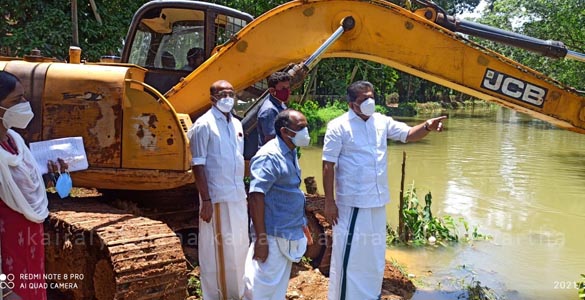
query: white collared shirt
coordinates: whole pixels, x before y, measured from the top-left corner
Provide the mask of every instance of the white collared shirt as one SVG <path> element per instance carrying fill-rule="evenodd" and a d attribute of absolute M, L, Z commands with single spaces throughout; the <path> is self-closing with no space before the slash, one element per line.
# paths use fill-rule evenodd
<path fill-rule="evenodd" d="M 244 183 L 244 160 L 243 153 L 244 139 L 242 126 L 239 120 L 233 117 L 229 113 L 229 122 L 225 115 L 214 106 L 197 120 L 189 130 L 188 134 L 192 156 L 192 165 L 204 165 L 205 174 L 207 179 L 209 194 L 213 203 L 240 201 L 246 198 Z"/>
<path fill-rule="evenodd" d="M 335 163 L 336 203 L 348 206 L 364 208 L 381 207 L 390 201 L 387 170 L 387 139 L 398 140 L 405 143 L 411 127 L 404 123 L 395 121 L 390 117 L 375 112 L 366 122 L 352 110 L 329 122 L 325 136 L 322 160 Z"/>

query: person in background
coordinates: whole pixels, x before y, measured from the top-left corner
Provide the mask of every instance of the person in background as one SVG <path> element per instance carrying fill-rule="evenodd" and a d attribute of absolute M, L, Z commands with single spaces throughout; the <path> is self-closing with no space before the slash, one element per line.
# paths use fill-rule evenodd
<path fill-rule="evenodd" d="M 170 69 L 174 70 L 176 66 L 176 62 L 174 56 L 170 52 L 166 51 L 164 51 L 161 56 L 161 63 L 162 67 L 166 69 Z"/>
<path fill-rule="evenodd" d="M 249 244 L 247 204 L 244 184 L 243 131 L 240 121 L 230 113 L 234 104 L 235 93 L 231 84 L 224 80 L 213 82 L 210 88 L 212 107 L 192 125 L 188 133 L 192 155 L 192 167 L 200 197 L 199 246 L 199 260 L 201 271 L 201 283 L 204 300 L 230 299 L 241 299 L 244 291 L 243 275 L 247 249 Z"/>
<path fill-rule="evenodd" d="M 290 95 L 290 84 L 291 78 L 289 74 L 285 72 L 275 72 L 268 77 L 268 89 L 269 93 L 263 102 L 258 112 L 258 120 L 257 124 L 258 136 L 258 149 L 267 142 L 275 137 L 276 135 L 274 124 L 277 114 L 287 108 L 286 104 Z"/>
<path fill-rule="evenodd" d="M 181 70 L 192 71 L 198 68 L 205 60 L 204 52 L 202 48 L 195 47 L 188 50 L 186 58 L 187 60 L 187 65 L 185 65 Z"/>
<path fill-rule="evenodd" d="M 386 238 L 386 205 L 390 199 L 387 170 L 387 139 L 409 142 L 420 140 L 432 131 L 443 131 L 442 120 L 447 117 L 433 118 L 413 127 L 384 115 L 375 112 L 374 87 L 369 81 L 356 81 L 347 88 L 349 111 L 329 122 L 324 139 L 323 154 L 323 176 L 325 196 L 325 216 L 333 226 L 333 239 L 328 300 L 353 299 L 380 299 L 385 262 Z"/>
<path fill-rule="evenodd" d="M 0 138 L 0 213 L 0 241 L 1 273 L 7 276 L 14 276 L 5 278 L 2 288 L 3 299 L 46 300 L 46 291 L 43 287 L 45 270 L 43 235 L 43 222 L 48 216 L 48 203 L 46 191 L 42 176 L 36 162 L 21 136 L 10 128 L 26 128 L 34 116 L 30 104 L 24 96 L 24 90 L 23 86 L 17 77 L 7 71 L 0 71 Z M 21 279 L 21 274 L 31 278 L 39 278 L 25 280 Z"/>
<path fill-rule="evenodd" d="M 299 262 L 305 251 L 307 245 L 312 243 L 310 235 L 306 230 L 305 205 L 305 196 L 300 188 L 301 176 L 297 155 L 296 147 L 304 147 L 309 145 L 310 139 L 305 116 L 298 111 L 288 109 L 279 113 L 275 122 L 276 138 L 269 141 L 258 151 L 251 161 L 251 176 L 249 204 L 252 223 L 252 241 L 246 258 L 245 273 L 245 300 L 284 300 L 291 272 L 292 262 Z"/>

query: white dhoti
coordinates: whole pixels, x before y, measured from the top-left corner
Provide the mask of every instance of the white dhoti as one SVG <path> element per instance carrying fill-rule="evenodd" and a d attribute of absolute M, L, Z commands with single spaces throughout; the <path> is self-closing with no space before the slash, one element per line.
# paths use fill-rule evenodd
<path fill-rule="evenodd" d="M 247 202 L 244 200 L 235 202 L 225 202 L 213 204 L 213 215 L 210 223 L 199 220 L 199 236 L 198 245 L 202 292 L 204 300 L 223 300 L 242 299 L 244 290 L 243 278 L 247 247 L 249 246 Z"/>
<path fill-rule="evenodd" d="M 380 298 L 385 262 L 386 236 L 386 214 L 385 207 L 367 208 L 358 208 L 338 205 L 338 223 L 333 228 L 333 241 L 330 271 L 330 281 L 328 295 L 328 300 L 371 300 Z"/>
<path fill-rule="evenodd" d="M 267 236 L 268 244 L 268 257 L 263 263 L 253 259 L 254 253 L 254 241 L 250 246 L 246 259 L 245 274 L 244 278 L 245 286 L 244 300 L 281 300 L 285 299 L 287 289 L 291 272 L 292 262 L 299 262 L 306 250 L 307 242 L 306 237 L 299 240 L 292 241 L 272 236 Z"/>

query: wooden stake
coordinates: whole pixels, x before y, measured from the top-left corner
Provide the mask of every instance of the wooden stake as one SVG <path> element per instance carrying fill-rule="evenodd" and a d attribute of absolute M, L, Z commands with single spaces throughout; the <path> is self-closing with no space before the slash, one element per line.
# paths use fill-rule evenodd
<path fill-rule="evenodd" d="M 401 174 L 400 196 L 399 197 L 399 214 L 398 231 L 398 235 L 400 239 L 402 242 L 406 242 L 406 236 L 404 220 L 403 214 L 404 206 L 404 189 L 405 175 L 406 153 L 407 152 L 403 151 L 402 167 Z"/>

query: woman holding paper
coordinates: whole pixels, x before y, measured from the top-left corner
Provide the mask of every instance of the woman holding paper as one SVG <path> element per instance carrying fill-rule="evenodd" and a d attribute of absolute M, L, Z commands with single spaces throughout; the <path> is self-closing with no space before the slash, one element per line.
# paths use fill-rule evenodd
<path fill-rule="evenodd" d="M 29 102 L 24 98 L 24 89 L 18 78 L 12 74 L 4 71 L 0 71 L 0 200 L 0 255 L 1 259 L 0 282 L 2 289 L 2 299 L 38 299 L 42 300 L 46 299 L 46 292 L 44 288 L 44 265 L 43 222 L 48 215 L 48 202 L 44 183 L 36 162 L 26 145 L 22 137 L 10 128 L 26 128 L 34 115 Z"/>

